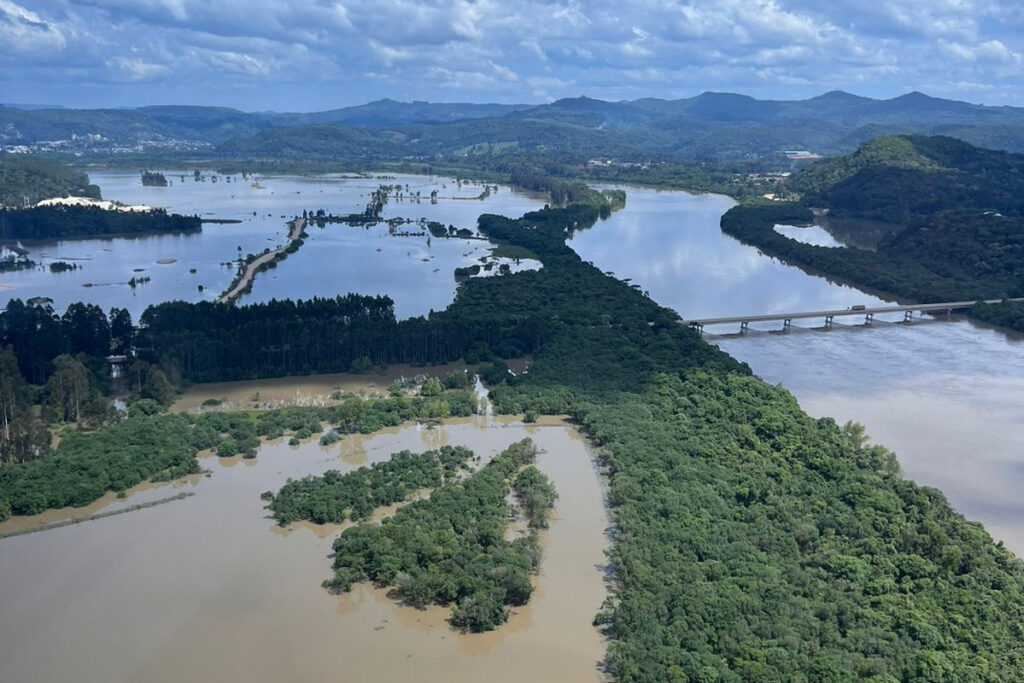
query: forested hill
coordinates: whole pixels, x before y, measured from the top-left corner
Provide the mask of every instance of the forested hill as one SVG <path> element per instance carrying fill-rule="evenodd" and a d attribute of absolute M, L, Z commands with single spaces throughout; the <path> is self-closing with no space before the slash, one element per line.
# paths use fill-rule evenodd
<path fill-rule="evenodd" d="M 793 189 L 801 193 L 805 205 L 829 208 L 833 216 L 871 219 L 902 224 L 938 211 L 954 209 L 972 209 L 987 210 L 1015 216 L 1024 215 L 1024 155 L 977 148 L 957 139 L 943 136 L 883 136 L 867 142 L 852 154 L 815 163 L 798 173 L 793 180 Z"/>
<path fill-rule="evenodd" d="M 980 149 L 949 137 L 878 137 L 851 155 L 819 162 L 798 173 L 791 186 L 803 195 L 800 202 L 749 203 L 732 208 L 722 219 L 722 230 L 773 255 L 862 286 L 920 302 L 1013 298 L 1024 296 L 1024 155 Z M 808 207 L 828 208 L 830 219 L 871 219 L 889 223 L 893 231 L 872 251 L 850 247 L 840 249 L 807 245 L 777 233 L 774 224 L 808 223 L 815 219 Z M 1024 332 L 1024 309 L 1002 305 L 975 309 L 974 316 Z"/>
<path fill-rule="evenodd" d="M 90 185 L 88 176 L 84 173 L 73 169 L 60 162 L 26 154 L 10 154 L 0 153 L 0 207 L 20 207 L 32 205 L 44 199 L 55 197 L 78 196 L 100 199 L 100 189 L 95 185 Z"/>

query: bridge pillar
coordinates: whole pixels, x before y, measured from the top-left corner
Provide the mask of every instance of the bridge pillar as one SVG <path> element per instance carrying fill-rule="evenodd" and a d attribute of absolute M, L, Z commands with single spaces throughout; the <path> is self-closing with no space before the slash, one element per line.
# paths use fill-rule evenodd
<path fill-rule="evenodd" d="M 865 316 L 865 326 L 869 326 L 873 324 L 873 313 L 867 313 Z"/>
<path fill-rule="evenodd" d="M 788 319 L 784 319 L 783 330 L 785 331 L 789 331 L 791 327 L 791 319 L 786 318 Z"/>
<path fill-rule="evenodd" d="M 824 323 L 825 328 L 830 329 L 833 327 L 833 315 L 827 315 L 825 318 L 825 325 Z"/>
<path fill-rule="evenodd" d="M 913 318 L 913 311 L 911 310 L 907 310 L 906 312 L 905 310 L 904 321 L 902 322 L 909 324 L 912 322 Z"/>
<path fill-rule="evenodd" d="M 744 334 L 747 332 L 748 328 L 748 321 L 741 321 L 741 323 L 740 334 Z"/>

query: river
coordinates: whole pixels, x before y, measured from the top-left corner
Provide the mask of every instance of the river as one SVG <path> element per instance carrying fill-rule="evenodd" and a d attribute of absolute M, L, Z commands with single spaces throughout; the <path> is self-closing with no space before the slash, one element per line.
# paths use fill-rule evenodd
<path fill-rule="evenodd" d="M 708 340 L 745 363 L 761 378 L 789 389 L 810 414 L 864 423 L 872 440 L 895 451 L 905 475 L 918 483 L 940 488 L 959 512 L 982 523 L 991 534 L 1024 557 L 1024 424 L 1019 407 L 1024 405 L 1024 347 L 1020 338 L 960 319 L 948 321 L 924 320 L 905 326 L 900 313 L 879 316 L 870 330 L 856 317 L 838 318 L 833 331 L 797 329 L 780 334 L 781 322 L 751 324 L 751 332 L 740 337 L 738 324 L 708 328 Z M 689 318 L 835 309 L 883 303 L 874 296 L 787 265 L 721 233 L 718 218 L 734 203 L 727 197 L 627 187 L 627 208 L 573 237 L 570 245 L 584 258 L 649 292 L 654 300 Z M 837 243 L 820 228 L 776 228 L 782 233 L 827 246 Z M 805 327 L 821 325 L 821 321 L 807 321 Z"/>

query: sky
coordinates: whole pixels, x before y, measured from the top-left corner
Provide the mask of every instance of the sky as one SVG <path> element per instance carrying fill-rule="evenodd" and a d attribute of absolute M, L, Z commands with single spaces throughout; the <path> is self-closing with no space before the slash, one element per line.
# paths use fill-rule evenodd
<path fill-rule="evenodd" d="M 57 104 L 78 107 L 115 107 L 178 103 L 229 106 L 249 111 L 316 111 L 358 104 L 386 97 L 403 101 L 537 103 L 584 95 L 607 100 L 688 97 L 708 90 L 746 93 L 759 98 L 800 99 L 837 89 L 883 99 L 913 90 L 976 103 L 1024 106 L 1024 2 L 1011 0 L 717 0 L 713 2 L 673 2 L 654 0 L 608 0 L 556 2 L 533 0 L 0 0 L 0 102 Z"/>

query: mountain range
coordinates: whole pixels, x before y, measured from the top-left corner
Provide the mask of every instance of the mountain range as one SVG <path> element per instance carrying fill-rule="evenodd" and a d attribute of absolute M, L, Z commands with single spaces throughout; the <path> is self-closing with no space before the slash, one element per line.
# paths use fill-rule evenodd
<path fill-rule="evenodd" d="M 0 106 L 0 145 L 37 145 L 58 140 L 91 139 L 94 147 L 142 145 L 171 140 L 196 142 L 213 156 L 306 159 L 445 157 L 521 154 L 551 154 L 575 158 L 612 157 L 622 161 L 786 162 L 785 150 L 806 151 L 828 157 L 851 152 L 863 142 L 879 135 L 902 134 L 948 135 L 981 147 L 1024 152 L 1024 108 L 986 106 L 932 97 L 916 91 L 883 101 L 834 90 L 804 101 L 760 100 L 741 94 L 708 92 L 691 98 L 668 100 L 650 98 L 612 102 L 587 97 L 571 98 L 539 105 L 402 102 L 387 99 L 340 109 L 310 113 L 244 112 L 230 108 L 195 106 L 150 106 L 133 109 L 28 109 Z"/>

